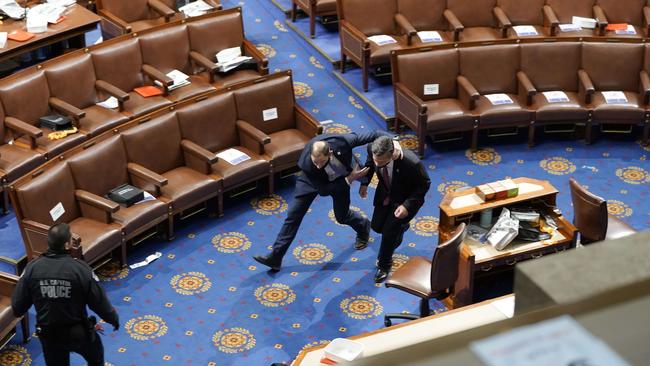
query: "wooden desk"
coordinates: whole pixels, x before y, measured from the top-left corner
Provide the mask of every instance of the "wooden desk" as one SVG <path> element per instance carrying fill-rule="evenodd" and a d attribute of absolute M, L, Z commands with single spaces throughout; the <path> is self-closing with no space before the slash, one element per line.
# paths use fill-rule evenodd
<path fill-rule="evenodd" d="M 35 34 L 35 37 L 25 42 L 20 42 L 8 40 L 6 46 L 0 50 L 0 62 L 16 57 L 39 48 L 66 40 L 70 41 L 70 46 L 74 48 L 81 48 L 85 47 L 85 41 L 84 34 L 97 28 L 101 18 L 92 12 L 79 5 L 72 5 L 64 14 L 66 19 L 57 24 L 48 24 L 48 28 L 47 32 Z M 26 30 L 26 24 L 24 20 L 18 20 L 6 19 L 3 24 L 0 24 L 0 32 L 5 32 L 10 33 L 15 30 Z"/>
<path fill-rule="evenodd" d="M 556 207 L 556 197 L 558 192 L 549 182 L 528 178 L 517 178 L 513 180 L 519 185 L 519 195 L 516 197 L 483 203 L 472 189 L 446 194 L 440 205 L 439 241 L 443 242 L 448 238 L 455 227 L 462 222 L 477 222 L 481 211 L 488 209 L 497 209 L 503 207 L 523 204 L 537 208 L 553 217 L 558 226 L 557 232 L 548 240 L 534 242 L 514 241 L 500 251 L 487 244 L 480 244 L 466 240 L 461 247 L 461 253 L 459 261 L 459 275 L 454 288 L 454 292 L 445 302 L 448 308 L 455 308 L 472 304 L 475 300 L 475 278 L 503 271 L 512 271 L 515 264 L 524 260 L 540 258 L 545 255 L 563 251 L 576 245 L 576 228 L 562 216 L 561 212 Z"/>
<path fill-rule="evenodd" d="M 493 299 L 460 309 L 452 310 L 416 320 L 398 324 L 390 327 L 350 337 L 348 338 L 364 344 L 364 350 L 360 359 L 388 352 L 462 331 L 509 318 L 511 314 L 507 314 L 505 310 L 514 307 L 514 295 L 508 295 L 498 299 Z M 291 366 L 326 366 L 319 361 L 324 355 L 325 345 L 320 345 L 302 350 Z"/>

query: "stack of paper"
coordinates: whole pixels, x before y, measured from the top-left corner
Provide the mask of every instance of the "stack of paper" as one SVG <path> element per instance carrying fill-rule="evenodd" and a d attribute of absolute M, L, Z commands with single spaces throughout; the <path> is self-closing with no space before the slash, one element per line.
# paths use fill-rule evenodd
<path fill-rule="evenodd" d="M 28 22 L 30 21 L 30 18 L 45 19 L 46 23 L 57 24 L 62 15 L 66 11 L 65 7 L 50 3 L 46 3 L 44 4 L 40 4 L 30 8 L 27 14 Z"/>
<path fill-rule="evenodd" d="M 47 0 L 47 4 L 48 3 L 59 6 L 66 7 L 71 6 L 76 4 L 76 1 L 74 0 Z"/>
<path fill-rule="evenodd" d="M 517 36 L 537 36 L 538 34 L 534 26 L 526 25 L 523 25 L 519 26 L 514 26 L 512 27 L 515 32 L 516 32 Z"/>
<path fill-rule="evenodd" d="M 119 105 L 118 99 L 112 96 L 110 97 L 104 101 L 95 104 L 97 105 L 104 108 L 109 109 L 113 109 L 118 107 Z"/>
<path fill-rule="evenodd" d="M 173 80 L 173 84 L 167 88 L 170 91 L 179 88 L 183 86 L 191 84 L 190 83 L 189 79 L 188 81 L 189 76 L 185 74 L 178 70 L 173 70 L 166 75 L 171 78 Z M 161 82 L 157 80 L 154 83 L 160 86 L 163 86 Z"/>
<path fill-rule="evenodd" d="M 422 43 L 438 42 L 442 42 L 443 40 L 439 33 L 436 31 L 421 31 L 417 33 Z"/>
<path fill-rule="evenodd" d="M 620 91 L 603 91 L 602 94 L 607 104 L 618 104 L 627 103 L 628 101 L 624 93 Z"/>
<path fill-rule="evenodd" d="M 572 23 L 580 27 L 584 28 L 593 29 L 595 28 L 597 23 L 596 19 L 574 16 L 572 18 Z"/>
<path fill-rule="evenodd" d="M 179 11 L 186 15 L 184 16 L 190 17 L 199 16 L 211 11 L 215 9 L 212 6 L 206 3 L 203 0 L 199 0 L 194 2 L 187 4 L 179 8 Z"/>
<path fill-rule="evenodd" d="M 396 43 L 398 42 L 395 39 L 390 36 L 386 35 L 377 35 L 369 37 L 368 36 L 368 41 L 369 40 L 380 46 Z"/>
<path fill-rule="evenodd" d="M 242 162 L 249 160 L 250 156 L 234 148 L 230 148 L 217 154 L 217 158 L 225 160 L 232 165 L 237 165 Z"/>
<path fill-rule="evenodd" d="M 563 32 L 581 31 L 581 27 L 578 25 L 570 23 L 571 24 L 559 24 L 559 29 Z"/>
<path fill-rule="evenodd" d="M 625 29 L 619 29 L 615 30 L 615 33 L 618 35 L 633 35 L 637 34 L 634 26 L 632 25 L 627 25 Z"/>
<path fill-rule="evenodd" d="M 4 48 L 6 45 L 8 37 L 8 33 L 6 32 L 0 32 L 0 48 Z"/>
<path fill-rule="evenodd" d="M 240 47 L 232 47 L 219 51 L 216 55 L 217 63 L 220 72 L 227 72 L 252 59 L 252 57 L 248 56 L 242 56 L 241 49 Z"/>
<path fill-rule="evenodd" d="M 549 91 L 547 92 L 543 92 L 543 94 L 549 103 L 554 103 L 569 102 L 569 99 L 567 95 L 562 91 Z"/>
<path fill-rule="evenodd" d="M 0 0 L 0 10 L 9 16 L 10 18 L 18 20 L 24 18 L 26 14 L 26 9 L 17 4 L 15 0 Z"/>
<path fill-rule="evenodd" d="M 491 103 L 492 105 L 496 105 L 513 104 L 513 102 L 511 98 L 506 94 L 502 93 L 497 93 L 495 94 L 490 94 L 484 95 Z"/>

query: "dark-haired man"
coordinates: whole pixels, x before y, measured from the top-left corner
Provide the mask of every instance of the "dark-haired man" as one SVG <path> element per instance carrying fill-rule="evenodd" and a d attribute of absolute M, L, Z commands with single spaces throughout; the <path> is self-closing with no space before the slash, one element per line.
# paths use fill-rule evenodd
<path fill-rule="evenodd" d="M 405 150 L 400 158 L 395 158 L 393 149 L 393 142 L 389 137 L 381 136 L 368 145 L 368 155 L 365 167 L 370 170 L 361 183 L 359 193 L 362 198 L 367 198 L 367 186 L 376 172 L 379 181 L 373 201 L 374 209 L 371 224 L 372 229 L 376 232 L 383 234 L 377 260 L 377 269 L 374 279 L 377 283 L 383 282 L 387 277 L 392 265 L 392 256 L 397 247 L 401 244 L 404 232 L 409 229 L 409 222 L 417 213 L 424 203 L 425 196 L 430 186 L 430 179 L 424 167 L 416 155 L 409 151 Z"/>
<path fill-rule="evenodd" d="M 332 197 L 335 218 L 338 223 L 350 226 L 357 232 L 355 249 L 360 250 L 365 248 L 368 244 L 370 228 L 370 222 L 360 214 L 350 209 L 350 185 L 356 180 L 360 179 L 368 172 L 367 168 L 360 169 L 359 165 L 352 167 L 353 148 L 370 143 L 379 136 L 388 136 L 387 132 L 376 130 L 368 133 L 332 134 L 324 134 L 315 137 L 307 143 L 298 161 L 298 166 L 303 172 L 297 179 L 294 195 L 294 201 L 290 207 L 286 218 L 273 246 L 272 252 L 265 256 L 253 256 L 256 261 L 276 271 L 280 270 L 283 258 L 296 235 L 302 221 L 311 204 L 317 195 Z M 400 146 L 396 142 L 396 151 L 401 152 Z"/>
<path fill-rule="evenodd" d="M 104 366 L 104 354 L 102 342 L 96 331 L 95 317 L 88 318 L 86 305 L 116 330 L 120 327 L 118 315 L 107 298 L 105 292 L 93 276 L 92 269 L 84 262 L 71 257 L 66 247 L 71 238 L 70 227 L 66 224 L 57 224 L 48 229 L 48 250 L 41 256 L 29 262 L 19 281 L 12 298 L 12 309 L 16 317 L 24 316 L 33 303 L 37 313 L 36 329 L 43 348 L 46 365 L 67 366 L 70 362 L 70 352 L 81 354 L 89 365 Z"/>

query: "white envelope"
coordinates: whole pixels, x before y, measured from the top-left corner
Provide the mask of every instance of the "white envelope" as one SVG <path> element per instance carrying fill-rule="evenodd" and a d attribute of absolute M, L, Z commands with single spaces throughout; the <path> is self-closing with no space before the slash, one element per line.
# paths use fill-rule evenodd
<path fill-rule="evenodd" d="M 484 95 L 491 103 L 492 105 L 496 105 L 513 104 L 513 102 L 511 98 L 506 94 L 502 93 L 497 93 L 495 94 L 490 94 Z"/>
<path fill-rule="evenodd" d="M 390 36 L 386 35 L 376 35 L 374 36 L 368 37 L 369 40 L 375 43 L 380 46 L 396 43 L 398 42 L 395 39 Z"/>
<path fill-rule="evenodd" d="M 534 36 L 538 35 L 538 33 L 535 28 L 534 26 L 526 25 L 522 25 L 520 26 L 514 26 L 512 27 L 515 32 L 518 36 Z"/>
<path fill-rule="evenodd" d="M 423 43 L 438 42 L 442 42 L 443 40 L 439 33 L 436 31 L 419 31 L 421 32 L 417 32 L 418 36 Z"/>
<path fill-rule="evenodd" d="M 547 91 L 549 92 L 544 92 L 542 93 L 545 97 L 549 103 L 555 103 L 568 102 L 569 100 L 568 96 L 562 91 Z"/>
<path fill-rule="evenodd" d="M 581 27 L 580 26 L 575 24 L 570 23 L 568 24 L 559 24 L 559 29 L 563 32 L 580 31 L 581 29 Z"/>
<path fill-rule="evenodd" d="M 628 101 L 624 93 L 620 91 L 603 91 L 602 94 L 605 99 L 607 104 L 616 104 L 627 103 Z"/>

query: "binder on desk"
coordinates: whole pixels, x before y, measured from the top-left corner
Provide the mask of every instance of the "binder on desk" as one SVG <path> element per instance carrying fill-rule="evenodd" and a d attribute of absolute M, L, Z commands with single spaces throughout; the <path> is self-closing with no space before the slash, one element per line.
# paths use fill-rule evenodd
<path fill-rule="evenodd" d="M 160 88 L 153 86 L 143 86 L 134 89 L 135 92 L 146 98 L 149 97 L 161 95 L 163 94 L 163 92 Z"/>
<path fill-rule="evenodd" d="M 8 39 L 20 42 L 22 42 L 26 41 L 35 37 L 35 34 L 20 30 L 16 30 L 14 31 L 9 33 L 8 35 Z"/>

